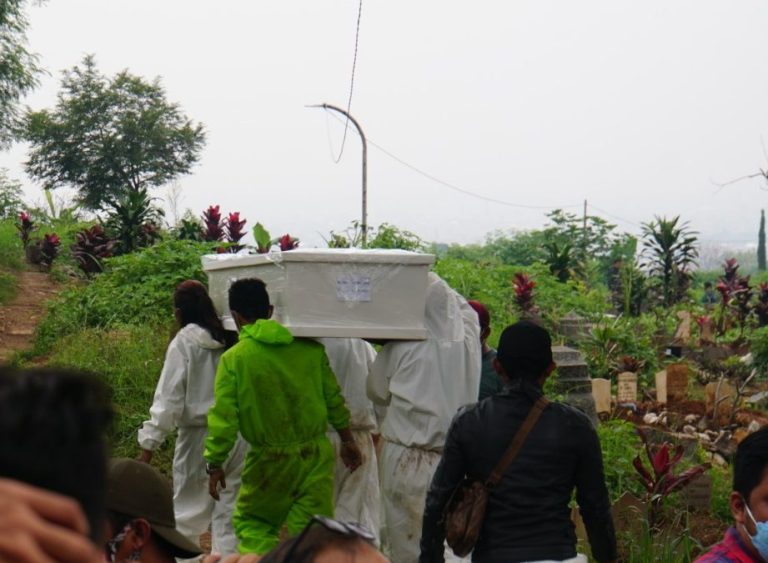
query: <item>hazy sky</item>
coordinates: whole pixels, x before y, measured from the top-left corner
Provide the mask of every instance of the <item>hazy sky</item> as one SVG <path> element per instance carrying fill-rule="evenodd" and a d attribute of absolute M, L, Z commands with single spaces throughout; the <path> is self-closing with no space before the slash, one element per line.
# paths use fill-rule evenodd
<path fill-rule="evenodd" d="M 593 211 L 632 232 L 655 214 L 681 215 L 709 241 L 755 241 L 760 207 L 768 205 L 765 180 L 752 179 L 719 191 L 714 185 L 768 167 L 760 138 L 768 145 L 768 4 L 762 0 L 658 0 L 546 1 L 364 0 L 352 112 L 373 142 L 412 165 L 444 181 L 483 196 L 519 205 L 572 208 L 578 214 L 585 198 Z M 29 43 L 51 74 L 27 101 L 33 109 L 53 106 L 62 70 L 77 64 L 85 53 L 95 53 L 99 69 L 111 74 L 125 68 L 148 78 L 160 76 L 170 99 L 207 128 L 208 142 L 198 166 L 180 181 L 183 207 L 199 212 L 213 202 L 226 211 L 240 211 L 252 225 L 258 220 L 276 235 L 289 232 L 312 246 L 331 230 L 340 231 L 360 215 L 360 142 L 351 129 L 340 164 L 334 164 L 332 153 L 342 144 L 343 124 L 306 104 L 326 102 L 345 107 L 348 94 L 358 0 L 247 1 L 151 0 L 52 0 L 30 10 Z M 369 223 L 390 222 L 430 240 L 477 243 L 494 230 L 543 226 L 545 210 L 519 208 L 470 197 L 433 182 L 369 145 Z M 41 190 L 22 174 L 26 148 L 20 145 L 0 156 L 0 164 L 25 183 L 30 199 L 41 199 Z"/>

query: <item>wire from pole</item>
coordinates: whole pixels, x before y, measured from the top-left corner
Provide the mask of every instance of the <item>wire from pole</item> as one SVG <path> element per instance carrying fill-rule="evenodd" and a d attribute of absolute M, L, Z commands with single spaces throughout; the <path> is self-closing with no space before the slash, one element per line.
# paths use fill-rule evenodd
<path fill-rule="evenodd" d="M 346 112 L 349 114 L 351 109 L 351 105 L 353 96 L 355 75 L 359 41 L 359 36 L 362 7 L 362 0 L 359 0 L 355 38 L 355 42 L 353 60 L 347 108 Z M 349 122 L 348 116 L 345 121 L 345 126 L 340 151 L 338 157 L 334 157 L 334 163 L 338 164 L 342 158 L 346 140 Z"/>

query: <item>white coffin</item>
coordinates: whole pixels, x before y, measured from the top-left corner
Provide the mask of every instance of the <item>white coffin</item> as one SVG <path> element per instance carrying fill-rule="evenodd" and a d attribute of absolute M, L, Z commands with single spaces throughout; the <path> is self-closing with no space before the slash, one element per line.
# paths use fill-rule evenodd
<path fill-rule="evenodd" d="M 424 326 L 425 301 L 429 267 L 435 262 L 433 255 L 394 250 L 324 249 L 297 249 L 291 251 L 249 255 L 237 254 L 206 255 L 201 260 L 208 277 L 210 295 L 226 327 L 233 330 L 235 326 L 228 307 L 228 289 L 234 280 L 256 276 L 265 282 L 274 308 L 274 318 L 289 328 L 296 337 L 354 337 L 378 339 L 424 339 L 427 335 Z"/>

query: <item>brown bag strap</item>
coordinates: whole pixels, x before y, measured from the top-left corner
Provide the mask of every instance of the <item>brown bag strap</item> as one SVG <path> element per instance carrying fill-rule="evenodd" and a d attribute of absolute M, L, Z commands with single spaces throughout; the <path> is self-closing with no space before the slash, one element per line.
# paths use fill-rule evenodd
<path fill-rule="evenodd" d="M 523 423 L 514 436 L 510 445 L 499 462 L 493 470 L 489 478 L 486 482 L 486 487 L 493 487 L 499 483 L 503 474 L 519 452 L 529 433 L 536 423 L 543 411 L 549 403 L 546 397 L 541 396 L 532 407 Z"/>

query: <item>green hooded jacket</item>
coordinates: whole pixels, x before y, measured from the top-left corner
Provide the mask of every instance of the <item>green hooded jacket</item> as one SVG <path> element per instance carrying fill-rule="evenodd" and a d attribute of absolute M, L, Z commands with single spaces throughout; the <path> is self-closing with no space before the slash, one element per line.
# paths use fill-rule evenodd
<path fill-rule="evenodd" d="M 214 403 L 208 415 L 208 436 L 206 440 L 205 460 L 218 467 L 223 464 L 236 441 L 238 431 L 253 448 L 285 447 L 309 441 L 325 434 L 328 424 L 339 430 L 349 427 L 350 414 L 322 345 L 312 340 L 294 339 L 289 330 L 273 320 L 262 319 L 242 327 L 237 344 L 223 354 L 219 363 L 215 380 Z"/>

